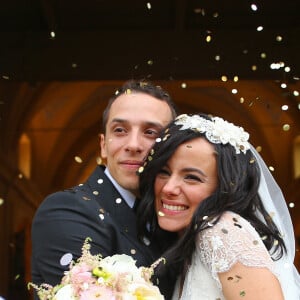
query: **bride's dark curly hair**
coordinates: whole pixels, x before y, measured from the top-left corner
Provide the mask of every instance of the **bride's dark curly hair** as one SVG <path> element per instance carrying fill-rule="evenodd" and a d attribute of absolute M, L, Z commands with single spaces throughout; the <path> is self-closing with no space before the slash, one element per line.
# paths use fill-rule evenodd
<path fill-rule="evenodd" d="M 208 221 L 217 223 L 224 212 L 229 211 L 235 212 L 250 222 L 254 227 L 261 237 L 264 237 L 263 241 L 266 247 L 275 260 L 280 258 L 286 250 L 285 245 L 277 227 L 268 214 L 263 205 L 258 193 L 258 189 L 260 180 L 260 170 L 250 150 L 245 153 L 236 154 L 234 147 L 229 144 L 217 144 L 211 143 L 214 147 L 216 154 L 218 181 L 218 186 L 214 193 L 199 203 L 198 207 L 194 214 L 190 224 L 183 234 L 179 239 L 175 234 L 165 232 L 159 228 L 157 217 L 154 205 L 154 186 L 155 178 L 159 171 L 164 167 L 179 145 L 190 140 L 201 137 L 206 139 L 205 134 L 189 129 L 179 131 L 180 125 L 175 125 L 174 120 L 161 135 L 161 142 L 156 142 L 149 154 L 151 158 L 147 160 L 144 170 L 140 175 L 140 189 L 141 201 L 138 208 L 138 228 L 140 238 L 146 236 L 151 239 L 155 239 L 159 238 L 164 247 L 165 252 L 163 256 L 166 258 L 167 265 L 171 267 L 175 267 L 177 272 L 181 272 L 184 265 L 190 263 L 191 258 L 195 248 L 195 238 L 198 233 L 208 228 Z M 209 116 L 205 114 L 198 114 L 203 118 L 211 120 Z M 209 216 L 209 219 L 202 220 L 204 216 Z M 257 216 L 258 211 L 261 217 Z"/>

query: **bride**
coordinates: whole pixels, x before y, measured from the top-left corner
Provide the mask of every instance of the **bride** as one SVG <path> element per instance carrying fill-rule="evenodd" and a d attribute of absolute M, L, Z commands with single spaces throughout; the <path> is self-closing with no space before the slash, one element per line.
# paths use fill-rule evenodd
<path fill-rule="evenodd" d="M 160 267 L 159 271 L 166 269 L 177 271 L 179 275 L 173 296 L 174 300 L 218 299 L 293 300 L 300 300 L 300 284 L 299 275 L 293 263 L 295 252 L 294 232 L 287 206 L 280 190 L 262 159 L 248 141 L 250 135 L 241 128 L 218 117 L 210 117 L 204 114 L 180 115 L 169 126 L 155 144 L 149 155 L 144 167 L 140 168 L 140 188 L 142 199 L 138 209 L 140 234 L 141 238 L 145 236 L 152 238 L 161 230 L 176 233 L 177 239 L 165 252 L 166 265 Z"/>

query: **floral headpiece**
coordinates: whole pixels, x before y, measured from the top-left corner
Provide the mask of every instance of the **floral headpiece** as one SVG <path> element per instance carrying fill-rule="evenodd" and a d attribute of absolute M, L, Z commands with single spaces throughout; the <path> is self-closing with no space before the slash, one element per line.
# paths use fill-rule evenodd
<path fill-rule="evenodd" d="M 182 125 L 181 130 L 190 129 L 201 133 L 205 133 L 206 138 L 212 143 L 217 144 L 228 144 L 228 143 L 234 147 L 237 155 L 241 152 L 246 153 L 246 151 L 250 149 L 250 145 L 248 141 L 249 135 L 244 129 L 226 121 L 219 117 L 214 117 L 210 120 L 204 118 L 198 115 L 194 115 L 190 116 L 186 114 L 183 114 L 178 116 L 175 120 L 175 125 Z"/>

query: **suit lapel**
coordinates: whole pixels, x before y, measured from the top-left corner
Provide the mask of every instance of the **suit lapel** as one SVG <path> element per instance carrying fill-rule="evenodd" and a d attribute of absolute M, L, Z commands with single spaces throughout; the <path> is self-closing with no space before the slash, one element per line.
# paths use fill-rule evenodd
<path fill-rule="evenodd" d="M 110 214 L 120 230 L 135 246 L 138 249 L 143 253 L 151 257 L 151 260 L 153 260 L 153 254 L 150 252 L 153 251 L 157 253 L 157 249 L 155 249 L 155 245 L 151 245 L 151 250 L 137 240 L 136 216 L 134 212 L 127 204 L 105 174 L 103 166 L 98 166 L 92 174 L 88 179 L 86 183 L 88 189 L 91 189 L 90 194 L 94 196 L 92 196 L 106 212 Z"/>

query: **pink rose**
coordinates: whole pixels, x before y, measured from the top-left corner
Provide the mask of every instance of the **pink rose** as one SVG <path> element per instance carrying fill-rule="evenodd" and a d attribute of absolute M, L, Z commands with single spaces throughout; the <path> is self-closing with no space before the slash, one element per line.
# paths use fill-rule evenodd
<path fill-rule="evenodd" d="M 87 290 L 82 291 L 80 296 L 79 300 L 100 300 L 98 299 L 105 300 L 116 300 L 116 298 L 112 290 L 105 286 L 96 285 L 92 285 L 94 286 L 90 286 Z"/>

